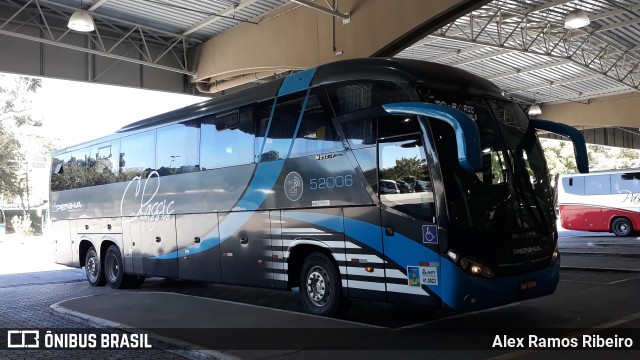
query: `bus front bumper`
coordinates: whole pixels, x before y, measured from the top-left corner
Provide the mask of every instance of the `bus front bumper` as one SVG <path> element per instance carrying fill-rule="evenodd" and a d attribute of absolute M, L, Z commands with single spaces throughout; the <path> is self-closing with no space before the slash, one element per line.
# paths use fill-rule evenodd
<path fill-rule="evenodd" d="M 442 286 L 442 301 L 448 306 L 456 311 L 465 312 L 478 310 L 502 305 L 522 300 L 530 299 L 552 294 L 555 290 L 559 281 L 560 261 L 559 257 L 553 265 L 541 270 L 520 275 L 490 279 L 482 277 L 469 275 L 446 257 L 441 257 L 441 263 L 442 279 L 444 279 Z"/>

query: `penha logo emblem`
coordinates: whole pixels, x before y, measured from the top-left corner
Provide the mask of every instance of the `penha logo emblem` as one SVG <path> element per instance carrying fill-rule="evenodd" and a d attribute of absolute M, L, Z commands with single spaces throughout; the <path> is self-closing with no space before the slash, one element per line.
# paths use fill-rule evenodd
<path fill-rule="evenodd" d="M 290 172 L 286 177 L 284 183 L 284 190 L 287 197 L 290 201 L 295 201 L 299 200 L 302 195 L 303 191 L 303 180 L 301 176 L 296 172 Z"/>

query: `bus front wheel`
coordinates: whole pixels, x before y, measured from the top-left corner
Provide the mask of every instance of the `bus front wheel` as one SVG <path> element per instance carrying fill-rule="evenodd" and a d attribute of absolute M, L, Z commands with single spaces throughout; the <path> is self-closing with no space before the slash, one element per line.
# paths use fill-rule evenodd
<path fill-rule="evenodd" d="M 106 279 L 104 275 L 103 267 L 101 263 L 100 259 L 94 247 L 92 245 L 88 250 L 86 254 L 85 261 L 85 270 L 86 276 L 89 282 L 93 286 L 104 286 L 106 283 Z"/>
<path fill-rule="evenodd" d="M 612 232 L 617 236 L 623 237 L 630 236 L 632 232 L 633 228 L 631 222 L 626 218 L 616 218 L 612 223 Z"/>
<path fill-rule="evenodd" d="M 342 292 L 340 281 L 340 277 L 336 268 L 330 259 L 323 253 L 317 252 L 309 255 L 303 263 L 300 275 L 300 291 L 302 303 L 304 308 L 307 312 L 315 315 L 331 317 L 337 314 L 341 308 Z"/>

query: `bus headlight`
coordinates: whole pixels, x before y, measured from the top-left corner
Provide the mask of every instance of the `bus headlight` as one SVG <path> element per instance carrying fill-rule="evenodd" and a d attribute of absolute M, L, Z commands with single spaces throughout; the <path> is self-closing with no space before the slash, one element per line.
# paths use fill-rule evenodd
<path fill-rule="evenodd" d="M 458 254 L 452 250 L 447 251 L 447 256 L 462 269 L 469 274 L 473 276 L 481 276 L 490 279 L 496 278 L 495 272 L 489 268 L 489 267 L 474 259 L 469 258 Z"/>

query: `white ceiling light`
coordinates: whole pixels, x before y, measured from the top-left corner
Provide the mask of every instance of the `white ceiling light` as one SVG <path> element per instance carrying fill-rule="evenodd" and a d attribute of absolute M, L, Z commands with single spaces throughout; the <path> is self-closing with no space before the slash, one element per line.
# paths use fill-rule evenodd
<path fill-rule="evenodd" d="M 91 14 L 84 10 L 80 10 L 73 13 L 69 20 L 68 25 L 69 29 L 81 32 L 90 32 L 95 30 L 95 26 L 94 21 Z"/>
<path fill-rule="evenodd" d="M 582 10 L 577 9 L 567 14 L 564 27 L 568 29 L 577 29 L 586 26 L 590 23 L 590 20 L 587 13 Z"/>
<path fill-rule="evenodd" d="M 533 106 L 532 104 L 528 110 L 528 115 L 531 116 L 540 115 L 542 112 L 540 107 L 538 104 L 534 103 Z"/>

